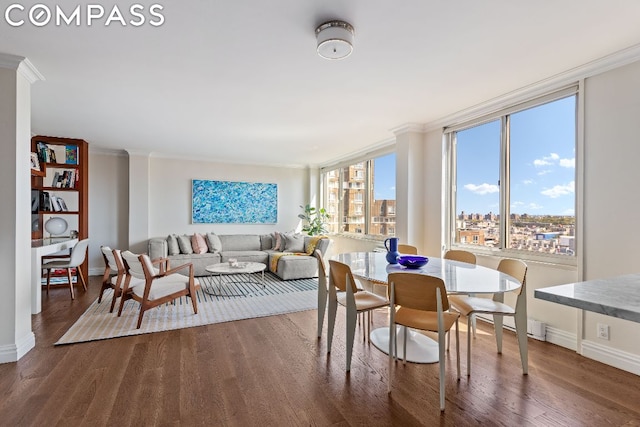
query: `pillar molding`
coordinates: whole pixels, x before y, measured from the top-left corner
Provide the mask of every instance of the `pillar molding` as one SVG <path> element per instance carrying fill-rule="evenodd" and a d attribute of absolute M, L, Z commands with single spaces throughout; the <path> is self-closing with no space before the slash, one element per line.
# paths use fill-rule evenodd
<path fill-rule="evenodd" d="M 32 330 L 31 317 L 31 221 L 30 195 L 31 185 L 29 165 L 31 129 L 31 84 L 44 78 L 26 58 L 18 56 L 0 53 L 0 138 L 3 142 L 3 154 L 0 158 L 0 174 L 3 184 L 0 188 L 0 199 L 4 201 L 0 206 L 0 233 L 3 237 L 0 241 L 0 266 L 4 279 L 0 285 L 3 296 L 0 300 L 0 363 L 14 362 L 18 360 L 35 346 L 35 336 Z"/>
<path fill-rule="evenodd" d="M 150 174 L 150 152 L 126 149 L 129 156 L 129 188 L 128 249 L 135 253 L 146 253 L 149 236 L 149 202 Z"/>

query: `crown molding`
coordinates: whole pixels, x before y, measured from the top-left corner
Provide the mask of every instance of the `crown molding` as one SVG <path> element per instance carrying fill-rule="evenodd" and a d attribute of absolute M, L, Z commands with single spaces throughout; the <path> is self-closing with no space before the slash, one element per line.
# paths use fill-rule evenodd
<path fill-rule="evenodd" d="M 447 126 L 451 126 L 477 118 L 551 92 L 572 84 L 576 84 L 580 80 L 600 74 L 640 60 L 640 43 L 630 47 L 547 78 L 523 87 L 476 105 L 428 123 L 424 125 L 424 132 L 439 130 Z"/>
<path fill-rule="evenodd" d="M 127 151 L 120 149 L 114 149 L 96 146 L 89 143 L 89 154 L 98 155 L 116 156 L 121 157 L 127 156 Z"/>
<path fill-rule="evenodd" d="M 15 70 L 26 79 L 31 85 L 37 81 L 45 81 L 44 77 L 28 59 L 24 57 L 15 55 L 0 53 L 0 68 Z"/>
<path fill-rule="evenodd" d="M 357 162 L 365 159 L 377 157 L 381 155 L 390 153 L 395 145 L 396 141 L 396 136 L 388 138 L 368 146 L 363 149 L 355 151 L 330 161 L 312 166 L 317 168 L 324 169 L 336 167 L 340 167 L 339 165 L 345 164 L 347 162 Z"/>
<path fill-rule="evenodd" d="M 226 159 L 219 157 L 213 157 L 189 155 L 172 154 L 161 152 L 151 152 L 150 157 L 156 158 L 204 162 L 208 162 L 224 164 L 229 164 L 249 166 L 253 166 L 273 168 L 305 169 L 313 166 L 302 164 L 278 163 L 279 164 L 271 163 L 250 162 Z"/>
<path fill-rule="evenodd" d="M 422 133 L 426 131 L 426 127 L 425 124 L 415 123 L 406 123 L 399 126 L 389 130 L 397 136 L 405 133 L 416 132 Z"/>
<path fill-rule="evenodd" d="M 147 150 L 133 149 L 129 149 L 125 148 L 124 150 L 130 157 L 133 156 L 151 157 L 152 152 Z"/>

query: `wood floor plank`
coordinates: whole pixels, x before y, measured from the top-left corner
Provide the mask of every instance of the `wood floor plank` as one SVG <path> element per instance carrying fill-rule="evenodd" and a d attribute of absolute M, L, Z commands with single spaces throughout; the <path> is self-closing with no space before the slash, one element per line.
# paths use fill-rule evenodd
<path fill-rule="evenodd" d="M 494 426 L 640 426 L 640 377 L 582 357 L 571 350 L 529 339 L 529 375 L 523 376 L 514 333 L 505 332 L 503 354 L 497 354 L 491 326 L 478 321 L 478 336 L 472 340 L 472 376 L 466 377 L 466 324 L 461 324 L 461 381 L 456 380 L 454 342 L 446 356 L 446 413 L 439 413 L 438 365 L 394 364 L 393 392 L 387 395 L 388 357 L 363 339 L 364 327 L 357 326 L 350 374 L 345 372 L 346 349 L 344 311 L 339 310 L 331 354 L 327 352 L 326 325 L 322 339 L 316 338 L 316 311 L 302 312 L 94 342 L 57 346 L 53 345 L 96 298 L 99 288 L 99 279 L 92 276 L 88 292 L 79 289 L 77 299 L 71 302 L 67 289 L 55 289 L 43 297 L 43 312 L 32 317 L 37 346 L 17 363 L 0 365 L 0 425 L 23 426 L 60 425 L 173 425 L 268 426 L 294 425 L 307 426 L 395 425 Z M 374 311 L 374 328 L 386 326 L 387 310 Z"/>

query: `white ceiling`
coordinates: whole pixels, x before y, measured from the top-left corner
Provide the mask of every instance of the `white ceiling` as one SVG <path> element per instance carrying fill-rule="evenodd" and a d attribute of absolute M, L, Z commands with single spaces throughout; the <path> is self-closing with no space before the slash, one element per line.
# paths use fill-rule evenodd
<path fill-rule="evenodd" d="M 392 129 L 407 123 L 430 123 L 448 115 L 640 43 L 640 0 L 548 0 L 526 1 L 500 0 L 349 0 L 249 0 L 239 1 L 206 0 L 159 1 L 165 21 L 161 26 L 104 25 L 105 17 L 87 27 L 84 8 L 81 26 L 9 26 L 4 19 L 4 5 L 0 25 L 0 52 L 27 57 L 47 79 L 32 85 L 32 129 L 34 133 L 87 139 L 94 148 L 125 149 L 169 155 L 216 159 L 221 161 L 281 165 L 318 165 L 392 139 Z M 316 54 L 315 27 L 330 19 L 344 19 L 355 27 L 355 52 L 342 61 L 326 61 Z M 127 22 L 132 18 L 127 9 L 131 4 L 152 2 L 117 2 Z M 104 5 L 109 12 L 114 3 L 90 2 Z M 14 11 L 14 19 L 28 15 Z M 22 4 L 28 9 L 36 1 Z"/>

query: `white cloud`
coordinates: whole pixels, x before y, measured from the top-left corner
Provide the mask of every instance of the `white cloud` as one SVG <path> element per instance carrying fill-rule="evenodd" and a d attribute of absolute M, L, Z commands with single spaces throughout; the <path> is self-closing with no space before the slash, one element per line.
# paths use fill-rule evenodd
<path fill-rule="evenodd" d="M 543 167 L 547 166 L 558 165 L 565 168 L 575 168 L 575 158 L 562 158 L 556 153 L 550 153 L 550 156 L 545 156 L 540 159 L 535 159 L 532 164 L 536 167 Z"/>
<path fill-rule="evenodd" d="M 535 159 L 533 163 L 535 167 L 547 166 L 552 165 L 552 163 L 546 160 L 542 159 Z"/>
<path fill-rule="evenodd" d="M 486 183 L 478 185 L 472 184 L 468 184 L 464 185 L 464 188 L 476 194 L 483 195 L 499 192 L 499 186 Z"/>
<path fill-rule="evenodd" d="M 530 179 L 526 179 L 528 180 L 524 180 L 523 183 L 523 184 L 527 185 L 535 183 L 534 182 L 534 181 Z"/>
<path fill-rule="evenodd" d="M 544 175 L 551 173 L 553 171 L 546 169 L 548 170 L 543 170 L 537 173 L 537 175 L 541 176 Z"/>
<path fill-rule="evenodd" d="M 563 213 L 562 211 L 562 215 L 568 215 L 566 216 L 575 215 L 575 209 L 571 208 L 568 208 L 570 209 L 566 209 Z"/>
<path fill-rule="evenodd" d="M 543 206 L 533 202 L 528 204 L 528 209 L 534 210 L 538 210 L 543 209 Z"/>
<path fill-rule="evenodd" d="M 561 167 L 568 168 L 575 168 L 575 156 L 574 158 L 568 159 L 560 159 L 559 164 Z"/>
<path fill-rule="evenodd" d="M 564 195 L 573 194 L 575 190 L 575 183 L 576 182 L 572 181 L 565 185 L 557 185 L 549 189 L 541 191 L 541 194 L 547 196 L 551 198 L 557 198 Z"/>
<path fill-rule="evenodd" d="M 525 205 L 524 204 L 524 202 L 516 201 L 517 202 L 513 202 L 511 206 L 513 207 L 517 207 Z"/>

